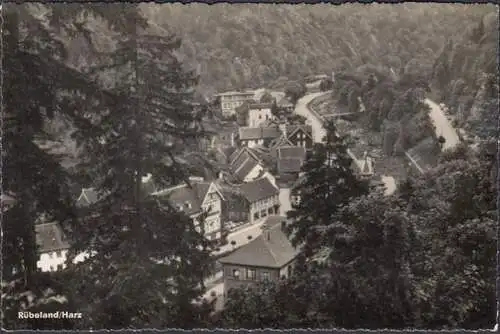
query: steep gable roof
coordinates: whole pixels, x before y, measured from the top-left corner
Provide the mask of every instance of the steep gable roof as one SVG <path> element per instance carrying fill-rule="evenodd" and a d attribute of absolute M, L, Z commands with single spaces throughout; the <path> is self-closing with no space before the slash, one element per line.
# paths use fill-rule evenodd
<path fill-rule="evenodd" d="M 297 132 L 302 131 L 305 135 L 311 139 L 312 139 L 312 127 L 311 125 L 299 124 L 295 124 L 293 125 L 287 125 L 287 138 L 289 138 L 296 134 Z"/>
<path fill-rule="evenodd" d="M 248 158 L 233 172 L 238 179 L 242 181 L 246 178 L 249 173 L 257 166 L 260 165 L 258 164 L 260 163 L 253 159 Z"/>
<path fill-rule="evenodd" d="M 243 184 L 241 187 L 241 191 L 244 197 L 251 203 L 267 198 L 274 195 L 278 195 L 279 191 L 271 182 L 266 176 L 257 180 L 247 183 Z"/>
<path fill-rule="evenodd" d="M 239 140 L 251 140 L 266 139 L 270 139 L 278 137 L 281 133 L 278 128 L 274 127 L 255 127 L 257 128 L 249 127 L 239 127 Z"/>
<path fill-rule="evenodd" d="M 283 173 L 299 173 L 301 170 L 302 165 L 303 161 L 302 159 L 294 158 L 286 158 L 282 159 L 278 159 L 278 170 L 280 174 Z"/>
<path fill-rule="evenodd" d="M 46 223 L 40 224 L 35 225 L 36 239 L 37 244 L 41 253 L 51 252 L 55 251 L 68 249 L 70 246 L 67 240 L 64 235 L 63 231 L 59 224 L 55 222 Z"/>
<path fill-rule="evenodd" d="M 281 216 L 269 216 L 265 222 L 263 232 L 261 235 L 249 243 L 239 248 L 229 255 L 219 260 L 220 263 L 227 264 L 232 264 L 272 268 L 281 268 L 295 258 L 299 254 L 300 250 L 293 247 L 287 236 L 281 229 L 281 222 L 286 221 L 286 218 Z"/>
<path fill-rule="evenodd" d="M 278 148 L 277 147 L 278 158 L 283 159 L 298 159 L 305 160 L 306 156 L 306 150 L 304 147 L 294 146 L 282 146 Z"/>

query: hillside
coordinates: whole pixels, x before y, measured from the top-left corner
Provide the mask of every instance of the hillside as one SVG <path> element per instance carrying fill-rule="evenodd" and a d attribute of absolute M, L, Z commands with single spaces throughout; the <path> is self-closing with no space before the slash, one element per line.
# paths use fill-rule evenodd
<path fill-rule="evenodd" d="M 199 70 L 201 77 L 201 88 L 208 93 L 217 90 L 274 84 L 278 86 L 289 79 L 298 79 L 307 74 L 356 69 L 361 66 L 371 66 L 391 68 L 397 73 L 405 71 L 416 71 L 424 75 L 431 75 L 434 61 L 446 42 L 473 22 L 477 22 L 482 16 L 495 11 L 493 6 L 440 5 L 436 4 L 373 5 L 317 5 L 219 4 L 215 5 L 193 4 L 186 5 L 180 4 L 158 5 L 146 4 L 142 8 L 150 22 L 178 34 L 184 40 L 180 52 L 184 60 Z"/>

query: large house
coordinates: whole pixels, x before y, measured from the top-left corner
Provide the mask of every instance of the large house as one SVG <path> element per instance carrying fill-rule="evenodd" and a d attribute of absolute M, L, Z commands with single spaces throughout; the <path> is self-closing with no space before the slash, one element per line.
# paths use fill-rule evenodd
<path fill-rule="evenodd" d="M 232 91 L 218 94 L 216 96 L 220 98 L 222 114 L 227 117 L 236 114 L 236 108 L 242 105 L 246 101 L 253 100 L 254 96 L 254 92 L 247 91 L 245 92 Z"/>
<path fill-rule="evenodd" d="M 266 122 L 274 118 L 271 111 L 273 105 L 269 103 L 255 103 L 253 104 L 249 104 L 248 109 L 248 120 L 247 124 L 251 127 L 259 127 Z"/>
<path fill-rule="evenodd" d="M 191 187 L 187 184 L 183 184 L 169 188 L 153 193 L 154 196 L 158 196 L 165 199 L 176 209 L 183 212 L 195 222 L 196 228 L 199 232 L 203 232 L 205 236 L 208 240 L 220 240 L 222 233 L 222 224 L 221 219 L 222 203 L 224 197 L 214 182 L 206 182 L 198 178 L 191 178 Z M 200 221 L 200 216 L 204 213 L 208 214 L 203 222 Z"/>
<path fill-rule="evenodd" d="M 279 128 L 275 127 L 239 127 L 239 142 L 240 146 L 246 146 L 251 148 L 258 146 L 268 147 L 270 143 L 281 135 Z"/>
<path fill-rule="evenodd" d="M 248 213 L 248 219 L 250 223 L 254 223 L 268 216 L 279 214 L 280 210 L 279 194 L 279 190 L 268 176 L 265 176 L 259 179 L 242 185 L 240 189 L 242 195 L 246 202 L 246 209 Z"/>
<path fill-rule="evenodd" d="M 37 262 L 37 268 L 43 272 L 63 270 L 66 266 L 67 254 L 70 247 L 70 243 L 59 224 L 56 222 L 49 222 L 35 225 L 36 238 L 39 254 L 39 259 Z M 73 259 L 73 264 L 82 261 L 89 256 L 84 252 L 79 254 Z"/>
<path fill-rule="evenodd" d="M 273 215 L 268 217 L 262 227 L 262 234 L 247 244 L 242 246 L 229 255 L 219 260 L 223 267 L 224 287 L 224 293 L 227 294 L 231 289 L 249 286 L 255 286 L 257 282 L 267 280 L 274 281 L 288 277 L 293 274 L 293 268 L 295 260 L 299 253 L 299 249 L 293 247 L 284 230 L 287 222 L 285 217 Z"/>

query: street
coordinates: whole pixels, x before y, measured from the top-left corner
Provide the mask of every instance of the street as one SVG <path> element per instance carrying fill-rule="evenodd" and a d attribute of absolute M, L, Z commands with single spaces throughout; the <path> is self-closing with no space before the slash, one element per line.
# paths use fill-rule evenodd
<path fill-rule="evenodd" d="M 439 105 L 429 99 L 425 99 L 425 103 L 429 105 L 430 109 L 431 109 L 429 115 L 435 127 L 436 136 L 441 136 L 445 138 L 445 142 L 442 148 L 444 150 L 454 148 L 459 142 L 459 138 L 457 133 L 451 123 L 447 118 L 442 109 Z"/>

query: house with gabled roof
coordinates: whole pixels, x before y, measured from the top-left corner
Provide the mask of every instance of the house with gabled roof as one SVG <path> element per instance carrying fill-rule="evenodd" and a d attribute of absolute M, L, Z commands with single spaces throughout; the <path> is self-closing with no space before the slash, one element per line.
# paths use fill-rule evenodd
<path fill-rule="evenodd" d="M 251 148 L 257 146 L 268 147 L 270 143 L 281 135 L 281 133 L 278 127 L 240 127 L 238 132 L 239 137 L 238 139 L 240 146 L 246 146 Z"/>
<path fill-rule="evenodd" d="M 263 219 L 270 215 L 274 215 L 279 214 L 280 210 L 279 194 L 279 190 L 273 182 L 267 175 L 254 181 L 243 184 L 240 188 L 241 194 L 245 200 L 248 214 L 248 219 L 250 223 L 254 223 Z"/>
<path fill-rule="evenodd" d="M 256 179 L 261 176 L 265 169 L 263 163 L 258 155 L 254 150 L 247 147 L 243 147 L 236 151 L 230 156 L 229 160 L 231 172 L 234 177 L 241 182 L 249 182 Z"/>
<path fill-rule="evenodd" d="M 293 273 L 293 267 L 296 259 L 300 252 L 300 248 L 295 248 L 291 243 L 285 231 L 287 222 L 285 217 L 276 215 L 268 216 L 262 227 L 262 234 L 247 244 L 239 248 L 227 256 L 220 259 L 219 262 L 223 265 L 224 290 L 225 296 L 232 289 L 250 286 L 251 287 L 262 281 L 277 281 L 280 279 L 290 277 Z"/>
<path fill-rule="evenodd" d="M 60 271 L 66 268 L 67 257 L 70 246 L 70 241 L 62 229 L 59 223 L 55 222 L 50 222 L 46 223 L 40 223 L 35 225 L 36 241 L 38 249 L 39 258 L 37 262 L 37 267 L 41 272 L 56 271 Z M 73 263 L 77 263 L 82 261 L 88 257 L 88 253 L 82 252 L 73 259 Z"/>
<path fill-rule="evenodd" d="M 200 178 L 190 178 L 190 184 L 182 184 L 159 191 L 151 194 L 165 200 L 173 207 L 179 211 L 184 213 L 192 219 L 198 232 L 202 232 L 208 240 L 219 240 L 222 235 L 222 223 L 221 219 L 222 203 L 224 197 L 218 187 L 214 182 L 207 182 Z M 202 214 L 206 214 L 203 221 L 199 220 Z"/>

